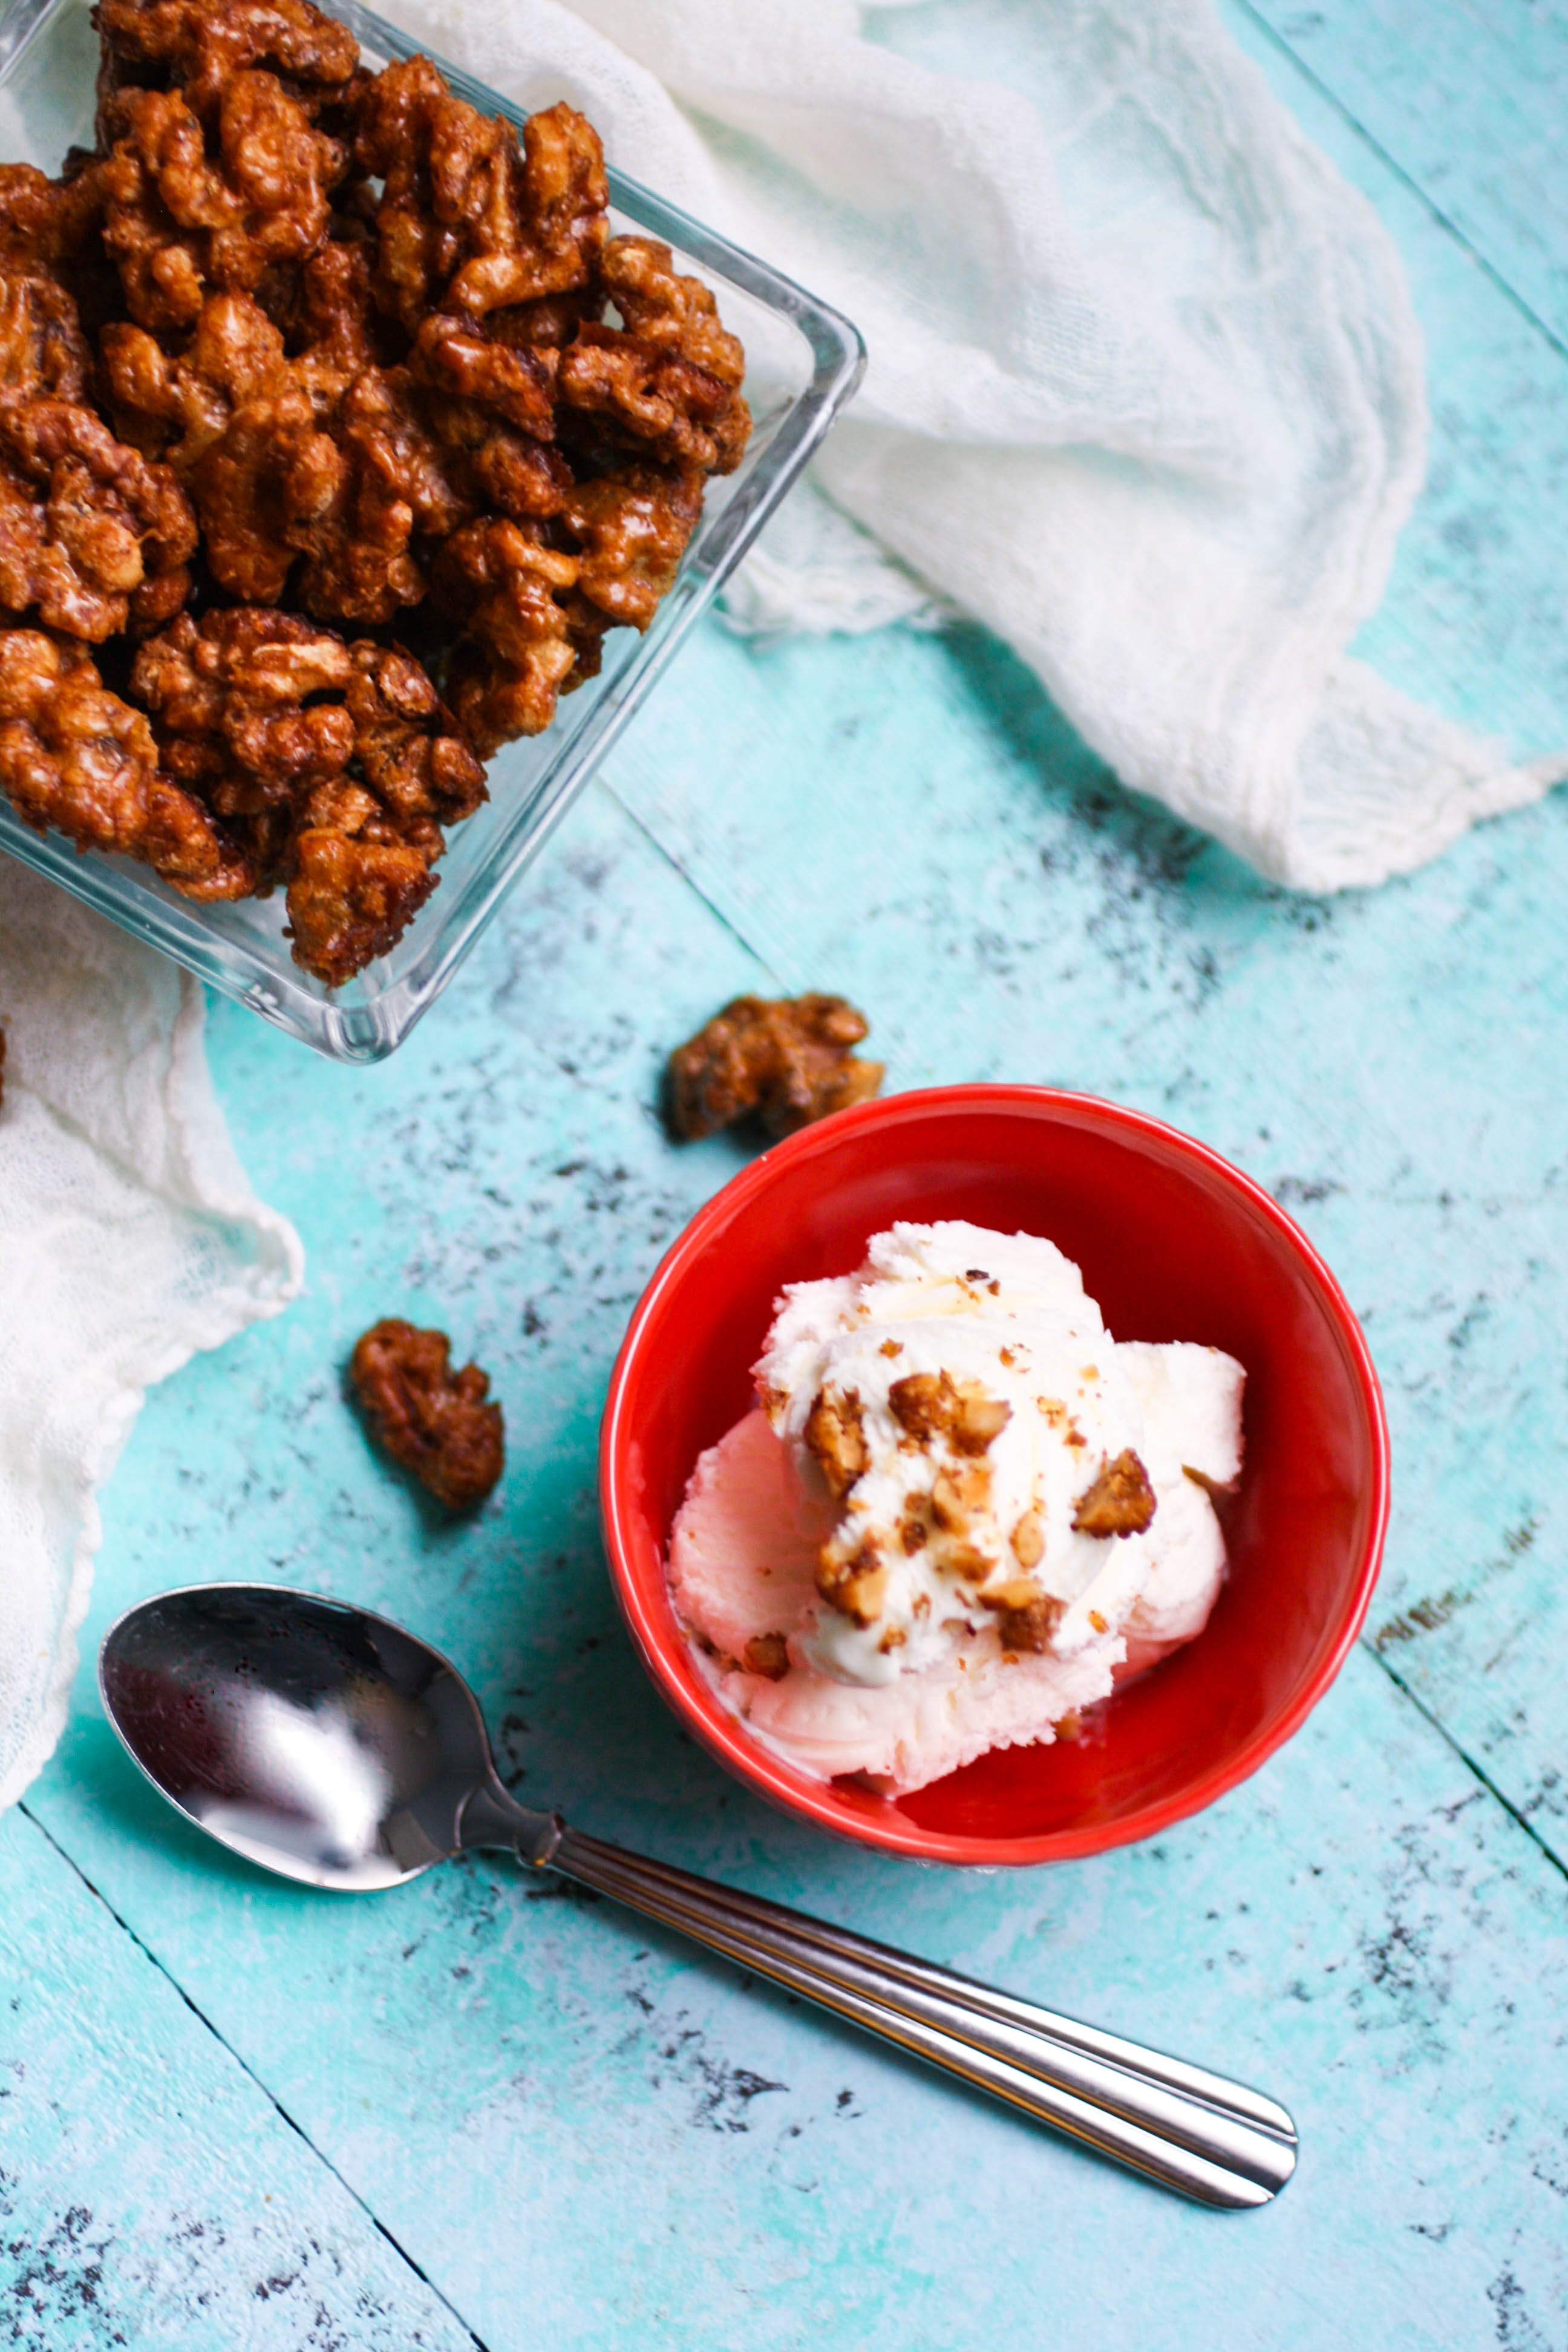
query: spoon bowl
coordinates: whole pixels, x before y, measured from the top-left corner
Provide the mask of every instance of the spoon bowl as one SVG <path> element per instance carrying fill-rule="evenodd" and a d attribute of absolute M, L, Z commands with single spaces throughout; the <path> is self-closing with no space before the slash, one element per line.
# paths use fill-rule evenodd
<path fill-rule="evenodd" d="M 308 1886 L 348 1894 L 388 1889 L 464 1850 L 507 1847 L 529 1868 L 548 1868 L 592 1887 L 1199 2202 L 1234 2210 L 1268 2203 L 1294 2170 L 1298 2143 L 1290 2116 L 1275 2102 L 1228 2080 L 774 1905 L 626 1853 L 568 1828 L 559 1816 L 521 1808 L 500 1784 L 479 1703 L 455 1667 L 437 1652 L 388 1620 L 331 1600 L 267 1585 L 205 1585 L 167 1591 L 132 1609 L 108 1631 L 100 1655 L 100 1684 L 108 1717 L 137 1766 L 188 1821 L 247 1860 Z"/>

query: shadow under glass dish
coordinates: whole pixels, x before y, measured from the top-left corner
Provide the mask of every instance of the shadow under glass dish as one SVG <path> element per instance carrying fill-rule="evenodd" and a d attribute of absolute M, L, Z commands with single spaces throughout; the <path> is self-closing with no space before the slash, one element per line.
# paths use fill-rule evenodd
<path fill-rule="evenodd" d="M 292 962 L 281 897 L 198 908 L 130 860 L 79 855 L 58 835 L 36 834 L 0 795 L 0 846 L 227 994 L 333 1059 L 374 1062 L 395 1049 L 441 992 L 522 870 L 541 847 L 819 444 L 863 373 L 864 347 L 850 322 L 766 266 L 612 169 L 611 232 L 636 230 L 670 244 L 679 269 L 705 280 L 747 352 L 745 393 L 753 411 L 754 434 L 735 474 L 709 483 L 702 516 L 674 583 L 645 635 L 617 628 L 606 635 L 601 675 L 562 700 L 555 721 L 542 735 L 507 745 L 489 765 L 489 802 L 451 830 L 437 891 L 390 953 L 333 992 Z M 15 0 L 0 11 L 0 160 L 33 163 L 57 174 L 70 145 L 91 145 L 98 48 L 86 0 Z M 372 67 L 420 52 L 416 42 L 350 0 L 328 10 L 354 31 Z M 454 91 L 486 113 L 522 124 L 518 107 L 437 58 Z"/>
<path fill-rule="evenodd" d="M 285 1877 L 343 1894 L 384 1889 L 465 1850 L 508 1848 L 526 1868 L 549 1869 L 598 1890 L 1165 2186 L 1215 2209 L 1244 2210 L 1268 2203 L 1293 2173 L 1298 2141 L 1290 2116 L 1275 2102 L 1224 2078 L 1073 2021 L 847 1932 L 623 1851 L 570 1829 L 557 1814 L 521 1808 L 499 1782 L 479 1704 L 454 1666 L 389 1620 L 331 1601 L 270 1586 L 205 1585 L 168 1592 L 132 1608 L 104 1636 L 98 1675 L 107 1713 L 132 1757 L 165 1799 L 230 1850 Z"/>

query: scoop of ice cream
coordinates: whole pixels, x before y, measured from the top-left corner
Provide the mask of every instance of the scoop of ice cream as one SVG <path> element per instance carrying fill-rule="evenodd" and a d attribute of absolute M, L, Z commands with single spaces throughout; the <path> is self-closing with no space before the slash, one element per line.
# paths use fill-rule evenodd
<path fill-rule="evenodd" d="M 749 1416 L 700 1463 L 671 1539 L 671 1590 L 725 1694 L 755 1731 L 816 1772 L 859 1770 L 913 1788 L 993 1746 L 1050 1736 L 1051 1724 L 1106 1696 L 1118 1674 L 1145 1665 L 1202 1629 L 1224 1573 L 1224 1543 L 1208 1490 L 1231 1484 L 1240 1471 L 1242 1369 L 1227 1355 L 1196 1345 L 1115 1344 L 1072 1264 L 1048 1241 L 952 1223 L 898 1226 L 875 1239 L 856 1276 L 793 1286 L 781 1301 L 756 1377 L 763 1414 Z"/>

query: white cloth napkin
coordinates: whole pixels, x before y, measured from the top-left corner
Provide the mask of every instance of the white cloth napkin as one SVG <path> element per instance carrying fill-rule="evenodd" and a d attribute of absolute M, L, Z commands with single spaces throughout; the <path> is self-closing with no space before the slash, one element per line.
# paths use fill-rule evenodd
<path fill-rule="evenodd" d="M 28 871 L 0 856 L 0 1019 L 7 1046 L 0 1120 L 0 1809 L 16 1800 L 49 1757 L 62 1727 L 100 1529 L 95 1492 L 113 1465 L 149 1384 L 288 1302 L 302 1282 L 302 1251 L 291 1226 L 256 1200 L 234 1153 L 209 1080 L 203 1045 L 203 1001 L 197 983 Z"/>
<path fill-rule="evenodd" d="M 1531 800 L 1568 772 L 1568 752 L 1516 765 L 1506 751 L 1412 703 L 1345 651 L 1376 603 L 1423 474 L 1422 347 L 1397 251 L 1372 209 L 1309 142 L 1203 0 L 925 0 L 917 7 L 795 0 L 384 0 L 409 32 L 530 109 L 567 96 L 595 120 L 618 165 L 840 306 L 866 334 L 871 361 L 863 392 L 815 467 L 824 497 L 798 492 L 731 595 L 732 616 L 750 627 L 858 627 L 931 612 L 931 592 L 988 625 L 1032 666 L 1064 712 L 1123 779 L 1215 834 L 1274 878 L 1311 889 L 1374 882 L 1432 856 L 1475 819 Z"/>

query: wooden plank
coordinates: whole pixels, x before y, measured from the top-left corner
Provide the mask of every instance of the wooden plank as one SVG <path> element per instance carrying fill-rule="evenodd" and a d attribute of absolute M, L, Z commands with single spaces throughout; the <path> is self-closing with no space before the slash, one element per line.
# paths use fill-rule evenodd
<path fill-rule="evenodd" d="M 1020 1874 L 921 1871 L 834 1845 L 754 1804 L 678 1732 L 629 1652 L 603 1574 L 592 1502 L 596 1412 L 629 1301 L 671 1229 L 735 1161 L 730 1147 L 674 1150 L 648 1108 L 669 1036 L 757 968 L 603 795 L 592 799 L 407 1052 L 377 1072 L 331 1071 L 236 1013 L 215 1021 L 216 1066 L 258 1183 L 305 1227 L 313 1272 L 297 1308 L 154 1392 L 107 1499 L 107 1544 L 87 1640 L 135 1595 L 190 1575 L 265 1573 L 359 1596 L 420 1626 L 472 1673 L 519 1787 L 605 1834 L 799 1904 L 1256 2080 L 1298 2109 L 1307 2148 L 1300 2179 L 1267 2215 L 1220 2222 L 1108 2170 L 621 1917 L 489 1864 L 448 1866 L 386 1897 L 321 1898 L 260 1877 L 186 1832 L 120 1759 L 83 1671 L 77 1723 L 34 1798 L 42 1819 L 493 2352 L 552 2345 L 906 2345 L 1038 2336 L 1041 2321 L 1162 2352 L 1206 2341 L 1403 2348 L 1483 2340 L 1502 2313 L 1523 2344 L 1568 2322 L 1561 2244 L 1563 1878 L 1363 1653 L 1304 1734 L 1253 1783 L 1167 1839 L 1075 1868 Z M 1431 929 L 1432 902 L 1400 891 L 1303 926 L 1230 865 L 1080 774 L 1077 794 L 1040 766 L 1055 724 L 984 647 L 914 643 L 796 648 L 760 663 L 715 634 L 691 657 L 660 728 L 671 776 L 690 727 L 694 838 L 751 835 L 752 908 L 798 960 L 790 975 L 863 984 L 902 1082 L 980 1070 L 1103 1084 L 1176 1115 L 1262 1165 L 1293 1199 L 1337 1174 L 1384 1055 L 1366 1005 Z M 389 1307 L 445 1322 L 494 1370 L 511 1427 L 512 1472 L 476 1523 L 436 1528 L 368 1454 L 338 1393 L 338 1369 L 359 1326 Z M 1436 1150 L 1423 1060 L 1384 1106 L 1352 1195 L 1309 1201 L 1365 1305 L 1430 1272 L 1424 1223 L 1394 1279 L 1381 1265 L 1397 1223 L 1375 1189 L 1394 1150 Z M 1537 816 L 1528 887 L 1550 904 L 1552 825 Z M 787 745 L 766 724 L 783 684 L 797 714 Z"/>
<path fill-rule="evenodd" d="M 1568 14 L 1550 0 L 1446 0 L 1440 7 L 1412 6 L 1409 0 L 1243 0 L 1249 13 L 1266 26 L 1555 336 L 1568 344 L 1568 263 L 1561 232 L 1568 204 L 1568 163 L 1563 136 L 1564 92 L 1568 90 Z"/>
<path fill-rule="evenodd" d="M 398 2252 L 32 1820 L 17 1810 L 0 1818 L 0 2342 L 46 2352 L 140 2343 L 171 2352 L 297 2352 L 350 2345 L 388 2352 L 471 2352 L 475 2339 Z"/>

